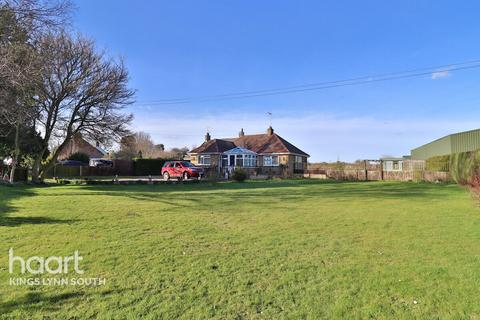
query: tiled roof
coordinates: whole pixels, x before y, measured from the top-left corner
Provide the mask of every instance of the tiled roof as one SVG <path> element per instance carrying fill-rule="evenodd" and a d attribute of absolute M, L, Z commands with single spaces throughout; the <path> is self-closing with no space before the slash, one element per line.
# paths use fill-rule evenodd
<path fill-rule="evenodd" d="M 248 149 L 260 154 L 265 153 L 292 153 L 306 156 L 310 156 L 308 154 L 296 147 L 275 133 L 271 134 L 265 134 L 246 135 L 237 138 L 219 139 L 214 139 L 204 143 L 199 147 L 192 150 L 191 153 L 222 153 L 236 147 L 240 147 Z"/>
<path fill-rule="evenodd" d="M 222 153 L 228 150 L 232 149 L 236 147 L 234 143 L 233 142 L 220 139 L 215 139 L 205 142 L 200 146 L 190 151 L 190 153 Z"/>
<path fill-rule="evenodd" d="M 102 148 L 98 146 L 94 146 L 94 145 L 90 143 L 91 145 L 95 147 L 98 151 L 104 155 L 108 154 L 107 153 L 107 151 Z"/>

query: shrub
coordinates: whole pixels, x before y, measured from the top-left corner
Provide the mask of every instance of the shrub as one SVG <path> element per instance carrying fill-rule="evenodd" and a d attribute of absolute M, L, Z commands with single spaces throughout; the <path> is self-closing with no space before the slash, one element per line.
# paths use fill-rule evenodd
<path fill-rule="evenodd" d="M 163 166 L 166 161 L 170 161 L 170 159 L 143 159 L 137 158 L 133 160 L 133 174 L 136 176 L 158 175 L 157 176 L 161 175 L 161 170 Z"/>
<path fill-rule="evenodd" d="M 449 171 L 450 159 L 450 155 L 446 155 L 442 156 L 437 156 L 426 159 L 425 168 L 427 171 L 434 171 L 447 172 Z"/>
<path fill-rule="evenodd" d="M 233 173 L 232 174 L 232 179 L 238 182 L 242 182 L 246 180 L 247 176 L 247 172 L 242 169 L 235 169 Z"/>
<path fill-rule="evenodd" d="M 79 161 L 85 163 L 85 164 L 89 164 L 90 158 L 88 154 L 81 152 L 76 152 L 72 154 L 71 154 L 68 159 L 69 160 Z"/>
<path fill-rule="evenodd" d="M 477 177 L 480 173 L 480 152 L 478 149 L 477 151 L 457 153 L 451 155 L 450 160 L 450 173 L 452 178 L 456 183 L 463 184 L 470 184 L 478 180 Z"/>

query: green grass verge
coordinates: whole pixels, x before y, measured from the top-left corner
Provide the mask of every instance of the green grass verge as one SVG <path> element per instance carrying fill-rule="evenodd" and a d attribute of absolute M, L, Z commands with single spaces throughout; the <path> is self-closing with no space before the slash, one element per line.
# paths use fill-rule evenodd
<path fill-rule="evenodd" d="M 342 183 L 311 181 L 272 181 L 260 182 L 181 185 L 10 187 L 0 187 L 0 318 L 103 319 L 205 319 L 209 318 L 226 319 L 366 319 L 476 319 L 480 317 L 480 213 L 467 190 L 457 186 L 390 182 Z M 8 286 L 8 250 L 11 246 L 19 256 L 66 256 L 78 249 L 83 258 L 84 277 L 106 277 L 106 286 L 88 287 Z"/>

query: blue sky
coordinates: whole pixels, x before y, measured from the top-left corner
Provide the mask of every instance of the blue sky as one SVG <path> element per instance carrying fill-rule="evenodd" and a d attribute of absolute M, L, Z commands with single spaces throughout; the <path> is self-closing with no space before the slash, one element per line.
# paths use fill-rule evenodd
<path fill-rule="evenodd" d="M 480 69 L 453 71 L 441 77 L 422 77 L 300 93 L 235 100 L 200 102 L 175 105 L 161 105 L 144 103 L 161 99 L 178 98 L 284 87 L 401 71 L 480 59 L 480 1 L 312 1 L 109 1 L 78 0 L 74 26 L 82 33 L 97 40 L 99 49 L 105 49 L 111 56 L 122 56 L 130 72 L 132 87 L 138 90 L 136 100 L 140 103 L 129 108 L 135 114 L 134 129 L 149 132 L 157 143 L 164 143 L 167 147 L 200 145 L 207 127 L 215 138 L 236 136 L 242 126 L 247 134 L 265 131 L 269 123 L 267 112 L 273 112 L 273 126 L 277 133 L 312 155 L 311 161 L 351 160 L 409 154 L 410 149 L 451 132 L 477 128 L 480 114 Z"/>

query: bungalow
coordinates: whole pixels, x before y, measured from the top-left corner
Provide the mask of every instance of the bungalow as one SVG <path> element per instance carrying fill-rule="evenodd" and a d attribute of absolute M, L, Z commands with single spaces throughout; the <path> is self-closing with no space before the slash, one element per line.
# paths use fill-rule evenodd
<path fill-rule="evenodd" d="M 273 128 L 270 126 L 265 134 L 246 135 L 242 128 L 237 138 L 212 139 L 208 131 L 205 137 L 205 143 L 189 152 L 191 163 L 201 166 L 216 168 L 220 173 L 229 172 L 238 167 L 245 169 L 250 174 L 263 174 L 279 176 L 292 176 L 295 174 L 302 174 L 307 166 L 307 159 L 309 155 L 284 139 L 275 133 Z"/>
<path fill-rule="evenodd" d="M 98 142 L 95 143 L 95 145 L 91 143 L 85 139 L 83 137 L 80 133 L 77 133 L 67 144 L 64 148 L 60 153 L 58 158 L 61 160 L 67 159 L 73 154 L 79 152 L 87 154 L 91 158 L 103 158 L 108 153 L 101 148 Z"/>

